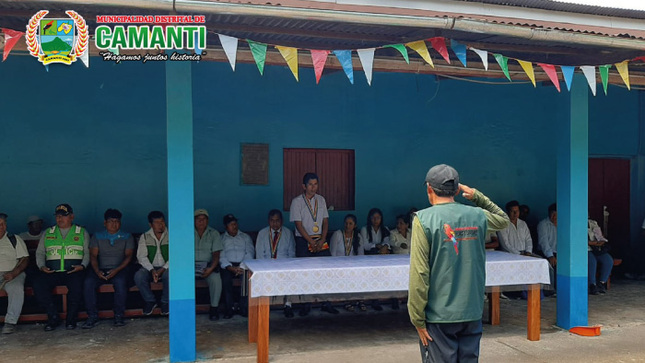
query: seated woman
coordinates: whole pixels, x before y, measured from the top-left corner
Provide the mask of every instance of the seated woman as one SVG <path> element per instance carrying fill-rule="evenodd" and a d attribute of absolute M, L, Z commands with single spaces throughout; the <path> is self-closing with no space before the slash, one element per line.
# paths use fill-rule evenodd
<path fill-rule="evenodd" d="M 409 227 L 410 227 L 410 218 L 409 214 L 405 215 L 403 214 L 397 216 L 397 224 L 396 229 L 390 231 L 390 243 L 392 247 L 393 253 L 398 254 L 410 254 L 411 231 Z"/>
<path fill-rule="evenodd" d="M 604 294 L 607 290 L 607 283 L 613 267 L 613 257 L 606 252 L 609 250 L 607 243 L 609 242 L 602 234 L 602 232 L 596 221 L 589 219 L 588 224 L 588 272 L 589 294 L 593 295 Z M 599 278 L 598 285 L 596 282 L 596 276 L 598 264 L 600 264 Z"/>
<path fill-rule="evenodd" d="M 372 208 L 368 213 L 366 226 L 362 227 L 360 234 L 363 239 L 365 254 L 387 254 L 391 252 L 389 250 L 390 246 L 390 231 L 382 224 L 383 215 L 380 209 L 376 208 Z"/>
<path fill-rule="evenodd" d="M 353 256 L 364 255 L 363 241 L 357 229 L 357 217 L 352 214 L 347 214 L 344 219 L 344 228 L 334 232 L 331 238 L 330 249 L 331 256 Z M 355 308 L 353 304 L 347 303 L 344 307 L 346 311 L 354 312 Z M 367 309 L 363 301 L 360 301 L 356 304 L 361 311 L 366 311 Z M 347 298 L 351 299 L 352 295 L 348 293 Z"/>

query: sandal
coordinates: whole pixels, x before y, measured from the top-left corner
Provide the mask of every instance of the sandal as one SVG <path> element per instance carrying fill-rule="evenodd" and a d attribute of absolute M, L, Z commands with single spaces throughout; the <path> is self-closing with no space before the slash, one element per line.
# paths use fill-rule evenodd
<path fill-rule="evenodd" d="M 362 302 L 362 301 L 358 303 L 358 306 L 360 310 L 364 312 L 367 311 L 367 308 L 364 302 Z"/>
<path fill-rule="evenodd" d="M 354 306 L 351 304 L 346 304 L 344 307 L 344 309 L 350 312 L 354 312 L 355 310 Z"/>

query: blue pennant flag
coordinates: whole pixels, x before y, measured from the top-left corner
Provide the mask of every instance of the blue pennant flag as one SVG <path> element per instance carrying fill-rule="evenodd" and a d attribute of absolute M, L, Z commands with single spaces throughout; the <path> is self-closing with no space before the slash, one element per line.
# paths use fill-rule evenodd
<path fill-rule="evenodd" d="M 336 56 L 340 63 L 351 84 L 354 84 L 353 69 L 351 53 L 351 50 L 334 50 L 333 52 Z"/>
<path fill-rule="evenodd" d="M 465 45 L 458 42 L 454 40 L 451 40 L 451 47 L 453 51 L 457 57 L 464 66 L 465 67 L 467 67 L 467 57 L 466 53 L 467 49 Z"/>
<path fill-rule="evenodd" d="M 574 72 L 574 66 L 561 66 L 561 68 L 568 91 L 570 91 L 573 76 Z"/>

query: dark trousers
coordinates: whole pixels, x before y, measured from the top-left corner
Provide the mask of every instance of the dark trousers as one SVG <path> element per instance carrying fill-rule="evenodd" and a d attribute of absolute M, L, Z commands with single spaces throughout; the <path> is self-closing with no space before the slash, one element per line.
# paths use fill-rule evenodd
<path fill-rule="evenodd" d="M 233 280 L 242 278 L 242 276 L 235 277 L 235 274 L 229 271 L 225 268 L 220 270 L 220 274 L 222 282 L 222 290 L 224 295 L 226 307 L 225 306 L 227 313 L 232 313 L 233 309 L 234 303 L 239 300 L 240 307 L 243 313 L 247 312 L 248 306 L 248 302 L 246 297 L 241 296 L 241 290 L 239 294 L 235 292 L 234 293 Z M 237 267 L 239 263 L 232 264 Z"/>
<path fill-rule="evenodd" d="M 128 289 L 126 281 L 127 279 L 125 268 L 108 281 L 102 279 L 92 270 L 87 272 L 84 287 L 84 295 L 86 308 L 89 316 L 94 318 L 98 318 L 97 301 L 97 294 L 96 289 L 101 285 L 106 284 L 113 284 L 114 290 L 114 296 L 113 309 L 115 316 L 123 317 L 125 312 L 126 302 Z M 107 270 L 101 272 L 107 272 Z"/>
<path fill-rule="evenodd" d="M 310 252 L 308 248 L 308 243 L 306 239 L 302 237 L 295 237 L 296 247 L 296 257 L 315 257 L 332 256 L 329 249 L 325 250 L 315 253 Z"/>
<path fill-rule="evenodd" d="M 427 323 L 427 329 L 429 334 L 432 338 L 427 347 L 423 346 L 420 341 L 421 358 L 423 363 L 438 362 L 444 363 L 455 362 L 463 363 L 474 362 L 478 362 L 479 354 L 480 342 L 482 334 L 482 321 L 481 320 L 458 323 Z"/>
<path fill-rule="evenodd" d="M 76 323 L 77 315 L 82 298 L 85 274 L 84 270 L 70 274 L 66 272 L 59 272 L 49 273 L 40 272 L 34 282 L 34 291 L 37 299 L 40 304 L 46 311 L 50 322 L 58 319 L 58 313 L 52 295 L 52 290 L 55 286 L 64 285 L 68 288 L 67 301 L 67 316 L 66 320 L 67 324 L 72 324 Z"/>

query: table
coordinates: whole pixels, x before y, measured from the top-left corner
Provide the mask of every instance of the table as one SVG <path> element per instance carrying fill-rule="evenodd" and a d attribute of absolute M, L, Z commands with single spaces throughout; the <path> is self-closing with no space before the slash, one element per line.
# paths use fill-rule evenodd
<path fill-rule="evenodd" d="M 355 293 L 398 291 L 407 291 L 409 282 L 409 255 L 378 255 L 373 256 L 301 258 L 273 260 L 269 259 L 243 261 L 243 267 L 251 271 L 249 282 L 249 342 L 257 344 L 257 361 L 264 363 L 269 361 L 269 304 L 271 296 L 314 294 Z M 527 330 L 527 339 L 536 341 L 540 339 L 540 284 L 549 284 L 548 262 L 543 259 L 510 254 L 498 251 L 487 252 L 486 271 L 486 286 L 491 289 L 490 308 L 492 324 L 499 324 L 499 295 L 501 287 L 523 286 L 528 285 Z"/>

